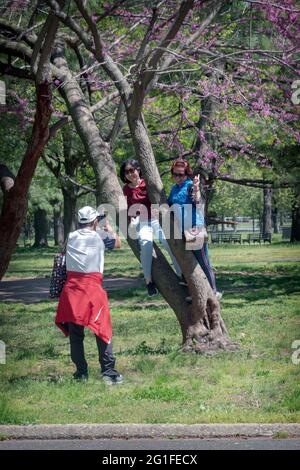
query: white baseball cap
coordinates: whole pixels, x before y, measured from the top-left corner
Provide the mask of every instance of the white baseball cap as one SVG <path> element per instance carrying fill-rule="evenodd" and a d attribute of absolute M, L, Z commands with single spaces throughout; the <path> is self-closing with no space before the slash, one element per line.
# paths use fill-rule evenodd
<path fill-rule="evenodd" d="M 87 224 L 92 222 L 100 215 L 98 211 L 95 209 L 89 206 L 86 206 L 78 210 L 78 222 L 82 224 Z"/>

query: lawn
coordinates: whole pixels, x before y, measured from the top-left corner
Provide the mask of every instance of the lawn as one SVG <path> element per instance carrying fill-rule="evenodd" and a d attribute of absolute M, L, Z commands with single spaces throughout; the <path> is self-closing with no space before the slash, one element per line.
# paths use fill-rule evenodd
<path fill-rule="evenodd" d="M 175 315 L 161 297 L 149 300 L 143 288 L 109 293 L 114 332 L 114 351 L 117 358 L 117 368 L 124 374 L 126 381 L 122 386 L 108 387 L 99 379 L 95 339 L 89 331 L 86 337 L 86 353 L 90 370 L 90 380 L 83 384 L 74 383 L 71 378 L 73 367 L 69 357 L 68 341 L 53 324 L 56 303 L 50 301 L 30 305 L 2 303 L 0 307 L 1 339 L 7 344 L 7 364 L 0 364 L 1 397 L 0 402 L 0 423 L 7 423 L 175 423 L 300 422 L 300 365 L 292 364 L 293 342 L 300 339 L 300 264 L 300 244 L 276 243 L 269 246 L 210 246 L 211 258 L 216 269 L 219 289 L 223 291 L 222 314 L 232 339 L 240 343 L 240 352 L 220 353 L 214 356 L 179 353 L 181 337 Z M 48 275 L 55 249 L 35 250 L 18 248 L 11 263 L 8 275 Z M 120 251 L 109 253 L 106 259 L 106 276 L 137 276 L 141 274 L 138 264 L 125 244 Z"/>

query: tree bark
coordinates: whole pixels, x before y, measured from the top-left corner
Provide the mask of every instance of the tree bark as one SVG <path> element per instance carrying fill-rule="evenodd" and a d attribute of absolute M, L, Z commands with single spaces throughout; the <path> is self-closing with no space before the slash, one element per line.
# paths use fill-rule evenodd
<path fill-rule="evenodd" d="M 275 207 L 272 211 L 272 220 L 273 230 L 274 234 L 278 234 L 279 232 L 279 226 L 278 213 L 278 209 L 276 208 Z"/>
<path fill-rule="evenodd" d="M 61 207 L 57 208 L 53 207 L 53 220 L 54 238 L 54 242 L 55 246 L 59 246 L 63 245 L 64 241 L 64 229 L 63 218 L 61 212 Z"/>
<path fill-rule="evenodd" d="M 262 234 L 263 236 L 267 236 L 271 235 L 272 231 L 272 189 L 268 188 L 264 188 L 263 191 L 263 211 L 262 230 Z"/>
<path fill-rule="evenodd" d="M 65 239 L 68 234 L 72 231 L 76 229 L 76 216 L 75 214 L 76 210 L 77 192 L 73 185 L 72 188 L 62 188 L 63 198 L 64 203 L 63 204 L 63 221 L 64 233 Z"/>
<path fill-rule="evenodd" d="M 17 176 L 14 185 L 9 192 L 4 194 L 4 198 L 0 222 L 0 278 L 1 280 L 6 271 L 15 245 L 20 234 L 27 208 L 28 190 L 39 158 L 48 138 L 48 125 L 51 115 L 51 89 L 48 83 L 44 82 L 36 85 L 37 99 L 37 108 L 30 141 Z"/>
<path fill-rule="evenodd" d="M 46 247 L 48 246 L 48 226 L 47 213 L 45 209 L 37 208 L 34 212 L 34 223 L 35 237 L 35 241 L 33 246 L 37 248 Z"/>
<path fill-rule="evenodd" d="M 59 79 L 65 83 L 60 88 L 61 94 L 66 103 L 69 112 L 86 151 L 87 156 L 94 171 L 96 179 L 97 201 L 104 203 L 110 202 L 117 208 L 119 205 L 119 196 L 125 202 L 116 173 L 115 164 L 111 155 L 110 145 L 101 138 L 96 124 L 89 106 L 77 82 L 73 78 L 68 68 L 67 62 L 64 56 L 64 47 L 62 43 L 57 43 L 56 51 L 53 57 L 53 62 L 59 71 L 60 75 Z"/>
<path fill-rule="evenodd" d="M 300 241 L 300 195 L 298 194 L 295 199 L 292 209 L 292 222 L 291 233 L 291 237 L 290 242 L 295 242 Z"/>

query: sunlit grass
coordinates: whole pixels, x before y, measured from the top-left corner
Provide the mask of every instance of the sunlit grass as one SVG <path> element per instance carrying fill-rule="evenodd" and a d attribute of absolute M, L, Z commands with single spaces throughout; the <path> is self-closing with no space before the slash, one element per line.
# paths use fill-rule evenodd
<path fill-rule="evenodd" d="M 254 273 L 244 258 L 243 269 L 238 272 L 229 264 L 217 274 L 218 283 L 224 291 L 222 302 L 222 314 L 232 339 L 240 344 L 240 351 L 233 353 L 222 352 L 212 357 L 179 353 L 181 336 L 175 315 L 161 297 L 148 300 L 144 287 L 109 293 L 114 333 L 114 351 L 117 358 L 117 368 L 124 374 L 126 382 L 120 387 L 106 387 L 99 378 L 95 339 L 89 331 L 85 340 L 90 372 L 89 382 L 83 384 L 74 383 L 71 378 L 74 369 L 69 357 L 69 342 L 53 324 L 56 303 L 46 302 L 31 305 L 13 304 L 2 304 L 0 308 L 1 338 L 7 345 L 7 364 L 0 366 L 1 393 L 0 418 L 1 423 L 77 423 L 81 422 L 142 423 L 277 422 L 300 422 L 300 365 L 292 364 L 292 342 L 300 338 L 299 314 L 300 268 L 296 263 L 272 263 L 272 276 L 269 265 L 261 265 Z M 119 276 L 126 275 L 125 265 L 119 263 Z M 111 253 L 111 263 L 117 261 L 117 253 Z M 242 248 L 233 250 L 237 255 Z M 111 266 L 108 257 L 106 267 Z"/>
<path fill-rule="evenodd" d="M 291 244 L 287 242 L 279 242 L 262 245 L 227 245 L 229 244 L 216 245 L 210 243 L 209 248 L 210 258 L 213 265 L 217 270 L 226 270 L 229 265 L 231 271 L 240 271 L 247 268 L 247 271 L 265 270 L 279 270 L 282 263 L 294 264 L 298 265 L 300 258 L 300 243 Z M 39 277 L 50 276 L 53 263 L 53 258 L 58 249 L 52 246 L 44 249 L 22 248 L 17 248 L 14 253 L 5 277 Z M 133 277 L 142 276 L 140 265 L 124 239 L 121 249 L 106 253 L 105 270 L 105 276 L 126 276 Z"/>

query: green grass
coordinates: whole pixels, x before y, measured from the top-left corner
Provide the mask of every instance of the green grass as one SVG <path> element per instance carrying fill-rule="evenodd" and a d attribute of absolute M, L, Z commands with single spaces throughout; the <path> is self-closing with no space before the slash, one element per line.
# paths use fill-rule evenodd
<path fill-rule="evenodd" d="M 267 270 L 271 268 L 276 270 L 280 269 L 280 265 L 286 262 L 283 260 L 289 260 L 288 263 L 298 265 L 299 261 L 292 260 L 300 260 L 300 243 L 291 244 L 287 242 L 281 242 L 277 236 L 275 243 L 263 245 L 228 245 L 230 244 L 216 245 L 210 244 L 209 250 L 212 263 L 219 270 L 226 270 L 229 265 L 231 271 L 242 271 L 244 268 L 248 271 L 255 271 L 259 269 Z M 58 251 L 56 247 L 51 246 L 41 249 L 27 248 L 17 248 L 14 253 L 5 277 L 7 278 L 16 277 L 20 278 L 25 277 L 39 277 L 50 276 L 52 268 L 54 256 Z M 116 276 L 120 277 L 125 276 L 133 277 L 142 276 L 138 260 L 134 256 L 128 246 L 126 241 L 123 241 L 121 250 L 115 250 L 106 254 L 105 271 L 105 277 Z"/>
<path fill-rule="evenodd" d="M 30 248 L 17 248 L 14 253 L 8 269 L 4 278 L 14 278 L 41 277 L 50 276 L 53 264 L 53 260 L 54 256 L 58 251 L 57 247 L 49 246 L 50 247 L 40 249 Z M 125 276 L 134 277 L 141 275 L 138 261 L 132 253 L 126 242 L 124 242 L 121 249 L 106 253 L 105 264 L 105 273 L 106 277 L 116 276 L 119 277 Z"/>
<path fill-rule="evenodd" d="M 0 305 L 1 340 L 6 342 L 7 364 L 0 364 L 1 397 L 0 402 L 0 422 L 21 424 L 38 423 L 185 423 L 300 422 L 300 365 L 294 365 L 291 360 L 293 341 L 300 339 L 300 270 L 299 263 L 274 260 L 299 258 L 300 245 L 280 244 L 268 246 L 252 246 L 210 247 L 211 257 L 216 268 L 219 288 L 225 292 L 222 301 L 222 314 L 232 339 L 240 343 L 241 351 L 233 353 L 223 352 L 213 356 L 180 353 L 180 330 L 174 314 L 160 296 L 149 301 L 143 288 L 109 293 L 114 333 L 114 351 L 117 358 L 117 368 L 124 374 L 126 381 L 122 386 L 108 387 L 99 380 L 95 338 L 87 331 L 85 347 L 90 370 L 90 380 L 85 384 L 75 383 L 70 379 L 74 368 L 69 357 L 68 341 L 53 324 L 56 302 L 46 302 L 29 305 L 4 303 Z M 44 250 L 17 250 L 10 268 L 11 275 L 23 266 L 36 267 L 37 271 L 50 268 L 55 248 Z M 113 276 L 140 275 L 140 268 L 126 246 L 121 251 L 108 254 L 106 261 L 106 272 Z"/>

